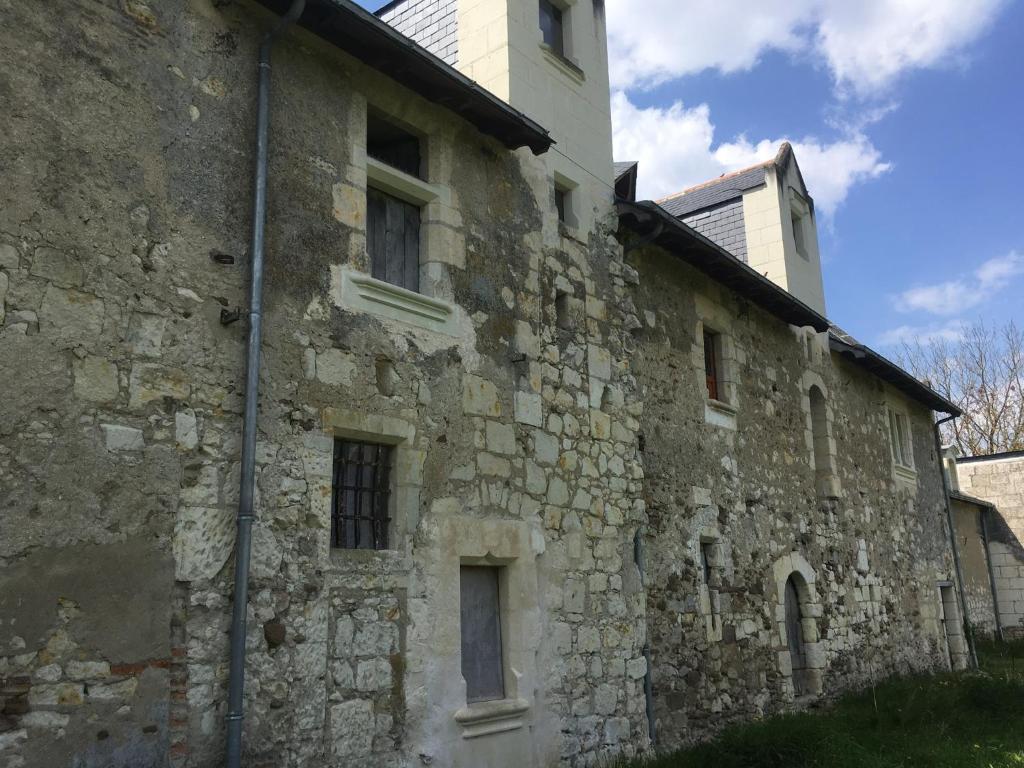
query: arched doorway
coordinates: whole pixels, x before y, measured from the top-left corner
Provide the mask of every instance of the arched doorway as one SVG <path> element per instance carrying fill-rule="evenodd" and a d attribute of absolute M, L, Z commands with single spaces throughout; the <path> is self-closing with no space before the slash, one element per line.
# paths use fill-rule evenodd
<path fill-rule="evenodd" d="M 801 609 L 801 601 L 796 580 L 798 575 L 794 573 L 786 581 L 784 595 L 785 625 L 787 642 L 792 666 L 792 682 L 795 696 L 800 697 L 811 692 L 808 683 L 807 666 L 807 656 L 804 639 L 803 626 L 803 617 Z"/>

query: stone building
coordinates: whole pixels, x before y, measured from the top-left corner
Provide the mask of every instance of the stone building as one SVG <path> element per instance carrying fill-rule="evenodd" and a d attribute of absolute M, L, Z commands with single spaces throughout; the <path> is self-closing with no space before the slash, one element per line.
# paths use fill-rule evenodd
<path fill-rule="evenodd" d="M 1020 451 L 1000 454 L 965 458 L 947 457 L 954 507 L 957 512 L 956 528 L 964 563 L 964 581 L 972 623 L 985 635 L 997 634 L 1006 639 L 1024 636 L 1024 485 L 1024 455 Z"/>
<path fill-rule="evenodd" d="M 962 666 L 965 656 L 932 412 L 954 407 L 826 321 L 812 201 L 788 146 L 730 196 L 714 181 L 715 203 L 635 201 L 636 164 L 613 164 L 602 0 L 402 0 L 373 16 L 346 0 L 308 0 L 298 23 L 273 46 L 265 283 L 256 456 L 256 509 L 247 613 L 244 766 L 585 766 L 709 736 L 725 722 L 802 704 L 898 672 Z M 0 59 L 7 125 L 0 147 L 0 372 L 0 761 L 6 766 L 223 766 L 235 535 L 242 465 L 257 47 L 289 4 L 281 0 L 75 0 L 60 7 L 6 2 Z"/>

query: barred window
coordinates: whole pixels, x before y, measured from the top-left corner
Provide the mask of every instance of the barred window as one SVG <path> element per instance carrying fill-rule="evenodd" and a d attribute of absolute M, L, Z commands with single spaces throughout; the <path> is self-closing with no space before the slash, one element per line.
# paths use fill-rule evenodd
<path fill-rule="evenodd" d="M 335 441 L 333 476 L 332 519 L 332 544 L 333 548 L 382 550 L 388 548 L 390 477 L 392 450 L 390 446 L 339 439 Z"/>

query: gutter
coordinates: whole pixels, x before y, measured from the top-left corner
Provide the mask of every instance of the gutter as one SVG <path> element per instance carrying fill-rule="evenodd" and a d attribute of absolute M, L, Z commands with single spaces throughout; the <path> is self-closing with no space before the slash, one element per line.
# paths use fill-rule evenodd
<path fill-rule="evenodd" d="M 954 562 L 956 580 L 961 607 L 961 613 L 963 628 L 967 639 L 971 668 L 976 671 L 979 667 L 972 626 L 969 617 L 959 552 L 957 544 L 949 485 L 943 465 L 940 432 L 939 428 L 943 424 L 957 418 L 958 414 L 952 414 L 934 423 L 934 440 L 940 475 L 942 481 L 949 533 Z"/>
<path fill-rule="evenodd" d="M 239 768 L 241 755 L 246 647 L 246 625 L 248 601 L 248 585 L 254 512 L 255 460 L 258 427 L 259 381 L 261 354 L 264 253 L 268 176 L 268 137 L 270 90 L 270 58 L 273 45 L 302 14 L 306 0 L 293 0 L 288 12 L 264 38 L 259 48 L 255 169 L 254 174 L 251 243 L 251 270 L 249 300 L 249 322 L 239 508 L 237 518 L 233 607 L 231 624 L 226 757 L 226 768 Z"/>

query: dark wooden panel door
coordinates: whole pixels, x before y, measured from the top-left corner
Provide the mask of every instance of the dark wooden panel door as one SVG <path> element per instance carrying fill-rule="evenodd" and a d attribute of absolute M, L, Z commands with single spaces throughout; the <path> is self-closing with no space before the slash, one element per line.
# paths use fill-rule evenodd
<path fill-rule="evenodd" d="M 367 248 L 371 264 L 372 277 L 415 291 L 419 291 L 420 207 L 371 188 L 367 191 Z"/>
<path fill-rule="evenodd" d="M 499 570 L 493 567 L 462 566 L 461 571 L 461 638 L 462 670 L 467 689 L 467 699 L 469 703 L 501 699 L 505 696 L 504 688 L 499 596 Z"/>

